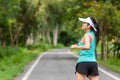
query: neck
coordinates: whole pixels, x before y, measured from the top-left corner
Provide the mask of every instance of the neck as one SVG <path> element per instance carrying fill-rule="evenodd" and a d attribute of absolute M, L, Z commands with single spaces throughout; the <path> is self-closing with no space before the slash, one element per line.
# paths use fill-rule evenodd
<path fill-rule="evenodd" d="M 89 29 L 87 30 L 85 31 L 88 32 L 91 30 Z"/>

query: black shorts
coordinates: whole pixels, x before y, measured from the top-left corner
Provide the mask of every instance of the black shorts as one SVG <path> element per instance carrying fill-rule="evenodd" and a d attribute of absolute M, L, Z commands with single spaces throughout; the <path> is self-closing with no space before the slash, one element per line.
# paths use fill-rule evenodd
<path fill-rule="evenodd" d="M 76 68 L 76 72 L 78 72 L 78 73 L 86 75 L 88 78 L 89 74 L 91 76 L 98 76 L 99 75 L 97 63 L 95 62 L 79 62 L 81 63 L 77 63 Z"/>

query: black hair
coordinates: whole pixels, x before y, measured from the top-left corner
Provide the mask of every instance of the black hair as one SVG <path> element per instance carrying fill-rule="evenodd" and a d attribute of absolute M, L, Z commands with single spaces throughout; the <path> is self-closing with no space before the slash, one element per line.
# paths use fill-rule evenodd
<path fill-rule="evenodd" d="M 90 18 L 91 20 L 95 26 L 95 27 L 97 31 L 94 30 L 93 27 L 90 28 L 94 33 L 96 37 L 96 45 L 97 45 L 99 41 L 100 31 L 99 26 L 95 19 L 91 17 Z"/>

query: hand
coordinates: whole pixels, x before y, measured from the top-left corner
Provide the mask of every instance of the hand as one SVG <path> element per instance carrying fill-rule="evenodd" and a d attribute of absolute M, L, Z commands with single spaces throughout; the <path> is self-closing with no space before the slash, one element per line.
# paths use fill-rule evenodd
<path fill-rule="evenodd" d="M 77 44 L 70 46 L 71 49 L 79 47 L 76 45 Z"/>

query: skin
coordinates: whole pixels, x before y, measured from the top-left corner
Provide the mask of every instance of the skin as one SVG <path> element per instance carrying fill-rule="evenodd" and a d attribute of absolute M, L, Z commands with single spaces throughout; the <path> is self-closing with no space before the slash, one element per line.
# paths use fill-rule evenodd
<path fill-rule="evenodd" d="M 92 39 L 92 35 L 88 34 L 85 34 L 82 39 L 81 42 L 85 44 L 83 46 L 79 46 L 75 44 L 70 46 L 71 49 L 80 49 L 85 50 L 90 49 L 90 42 Z M 76 80 L 85 80 L 85 77 L 86 75 L 78 73 L 77 71 L 76 74 Z M 88 23 L 83 22 L 82 27 L 82 29 L 86 31 L 87 33 L 90 29 L 90 25 L 86 24 Z M 99 76 L 89 76 L 89 79 L 92 80 L 99 80 Z"/>

